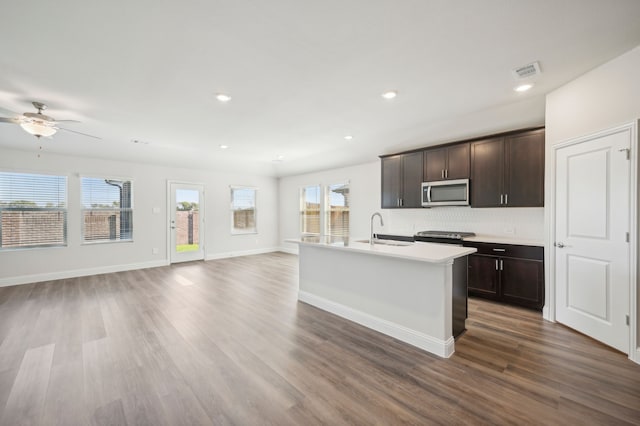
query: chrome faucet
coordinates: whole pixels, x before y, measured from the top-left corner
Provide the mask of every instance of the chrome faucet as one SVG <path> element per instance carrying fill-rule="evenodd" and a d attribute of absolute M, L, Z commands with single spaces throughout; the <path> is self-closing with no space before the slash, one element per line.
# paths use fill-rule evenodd
<path fill-rule="evenodd" d="M 374 240 L 373 225 L 374 217 L 378 216 L 380 220 L 380 226 L 384 226 L 383 218 L 379 212 L 375 212 L 371 217 L 370 228 L 370 239 L 369 241 L 371 246 L 375 245 L 374 244 Z"/>

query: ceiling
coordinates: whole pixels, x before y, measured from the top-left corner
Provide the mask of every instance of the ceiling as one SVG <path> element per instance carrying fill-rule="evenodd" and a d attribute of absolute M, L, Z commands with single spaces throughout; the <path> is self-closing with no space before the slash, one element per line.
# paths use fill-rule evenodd
<path fill-rule="evenodd" d="M 32 0 L 5 2 L 0 20 L 0 116 L 35 111 L 29 102 L 36 100 L 50 105 L 46 113 L 54 118 L 81 120 L 65 127 L 103 138 L 99 140 L 60 131 L 52 139 L 39 141 L 15 125 L 0 124 L 0 147 L 35 151 L 42 145 L 44 154 L 53 153 L 280 176 L 374 161 L 378 155 L 500 131 L 544 124 L 544 94 L 640 44 L 639 0 L 483 0 L 334 0 L 132 1 Z M 538 60 L 543 70 L 531 91 L 517 94 L 512 69 Z M 386 90 L 398 90 L 398 97 L 389 101 L 379 96 Z M 216 100 L 216 93 L 226 93 L 233 98 L 225 104 Z"/>

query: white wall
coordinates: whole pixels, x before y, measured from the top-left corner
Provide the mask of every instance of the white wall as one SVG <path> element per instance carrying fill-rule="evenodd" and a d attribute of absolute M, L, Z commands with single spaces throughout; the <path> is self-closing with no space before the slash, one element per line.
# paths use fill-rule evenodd
<path fill-rule="evenodd" d="M 632 50 L 578 78 L 549 94 L 546 100 L 546 168 L 547 172 L 546 185 L 546 193 L 548 198 L 553 185 L 550 174 L 553 166 L 553 145 L 572 139 L 640 119 L 640 45 Z M 546 234 L 550 236 L 549 227 L 552 212 L 548 211 L 545 220 Z M 552 242 L 548 237 L 546 243 L 548 248 Z M 550 276 L 546 275 L 546 282 L 550 284 Z M 640 332 L 640 317 L 637 328 Z M 638 306 L 640 306 L 640 290 L 639 292 Z M 637 357 L 640 361 L 640 350 Z M 551 201 L 547 198 L 547 204 Z M 637 340 L 640 342 L 640 334 Z"/>
<path fill-rule="evenodd" d="M 416 231 L 433 230 L 471 231 L 481 234 L 509 238 L 534 239 L 539 240 L 543 239 L 544 223 L 544 208 L 507 208 L 473 209 L 469 207 L 443 207 L 428 209 L 380 209 L 381 169 L 379 161 L 361 165 L 281 178 L 280 183 L 280 238 L 283 245 L 289 251 L 295 251 L 295 245 L 282 242 L 288 238 L 298 238 L 300 234 L 299 229 L 299 188 L 306 185 L 339 183 L 346 180 L 350 181 L 351 206 L 350 211 L 350 236 L 357 238 L 367 238 L 369 234 L 371 213 L 378 211 L 382 213 L 385 225 L 382 229 L 376 219 L 374 223 L 374 232 L 407 235 L 413 235 Z"/>
<path fill-rule="evenodd" d="M 62 156 L 47 153 L 45 148 L 39 159 L 35 152 L 0 150 L 0 170 L 6 171 L 54 173 L 68 176 L 68 247 L 21 250 L 9 250 L 0 252 L 0 285 L 6 285 L 135 268 L 167 264 L 167 180 L 173 180 L 205 184 L 205 256 L 211 258 L 274 250 L 278 245 L 278 184 L 275 178 L 211 171 L 194 170 L 96 159 Z M 134 242 L 81 245 L 80 175 L 132 178 L 133 182 L 134 206 Z M 244 185 L 257 187 L 258 235 L 230 235 L 230 202 L 229 185 Z M 160 249 L 157 255 L 152 254 L 153 247 Z M 159 208 L 159 213 L 153 214 L 153 208 Z"/>
<path fill-rule="evenodd" d="M 389 212 L 391 229 L 396 233 L 412 235 L 419 231 L 428 230 L 440 230 L 474 232 L 479 236 L 483 235 L 508 239 L 535 240 L 541 241 L 543 237 L 544 208 L 482 208 L 460 207 L 436 207 L 438 208 L 423 209 L 393 210 Z"/>

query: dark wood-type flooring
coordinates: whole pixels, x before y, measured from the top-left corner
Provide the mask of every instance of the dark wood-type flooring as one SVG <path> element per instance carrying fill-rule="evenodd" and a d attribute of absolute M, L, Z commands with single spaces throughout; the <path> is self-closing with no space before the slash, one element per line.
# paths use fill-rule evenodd
<path fill-rule="evenodd" d="M 449 359 L 442 359 L 297 301 L 297 256 L 275 253 L 0 288 L 0 424 L 5 425 L 32 424 L 192 425 L 201 424 L 274 425 L 409 424 L 550 424 L 573 425 L 598 424 L 640 424 L 640 365 L 633 364 L 626 356 L 562 326 L 543 321 L 539 313 L 471 299 L 467 332 L 456 342 L 456 353 Z"/>

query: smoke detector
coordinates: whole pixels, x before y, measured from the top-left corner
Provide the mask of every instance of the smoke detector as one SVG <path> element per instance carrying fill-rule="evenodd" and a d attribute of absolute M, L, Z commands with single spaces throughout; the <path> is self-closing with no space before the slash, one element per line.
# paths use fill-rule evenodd
<path fill-rule="evenodd" d="M 540 65 L 538 61 L 516 68 L 512 70 L 513 75 L 516 80 L 520 80 L 529 79 L 538 76 L 541 72 Z"/>

